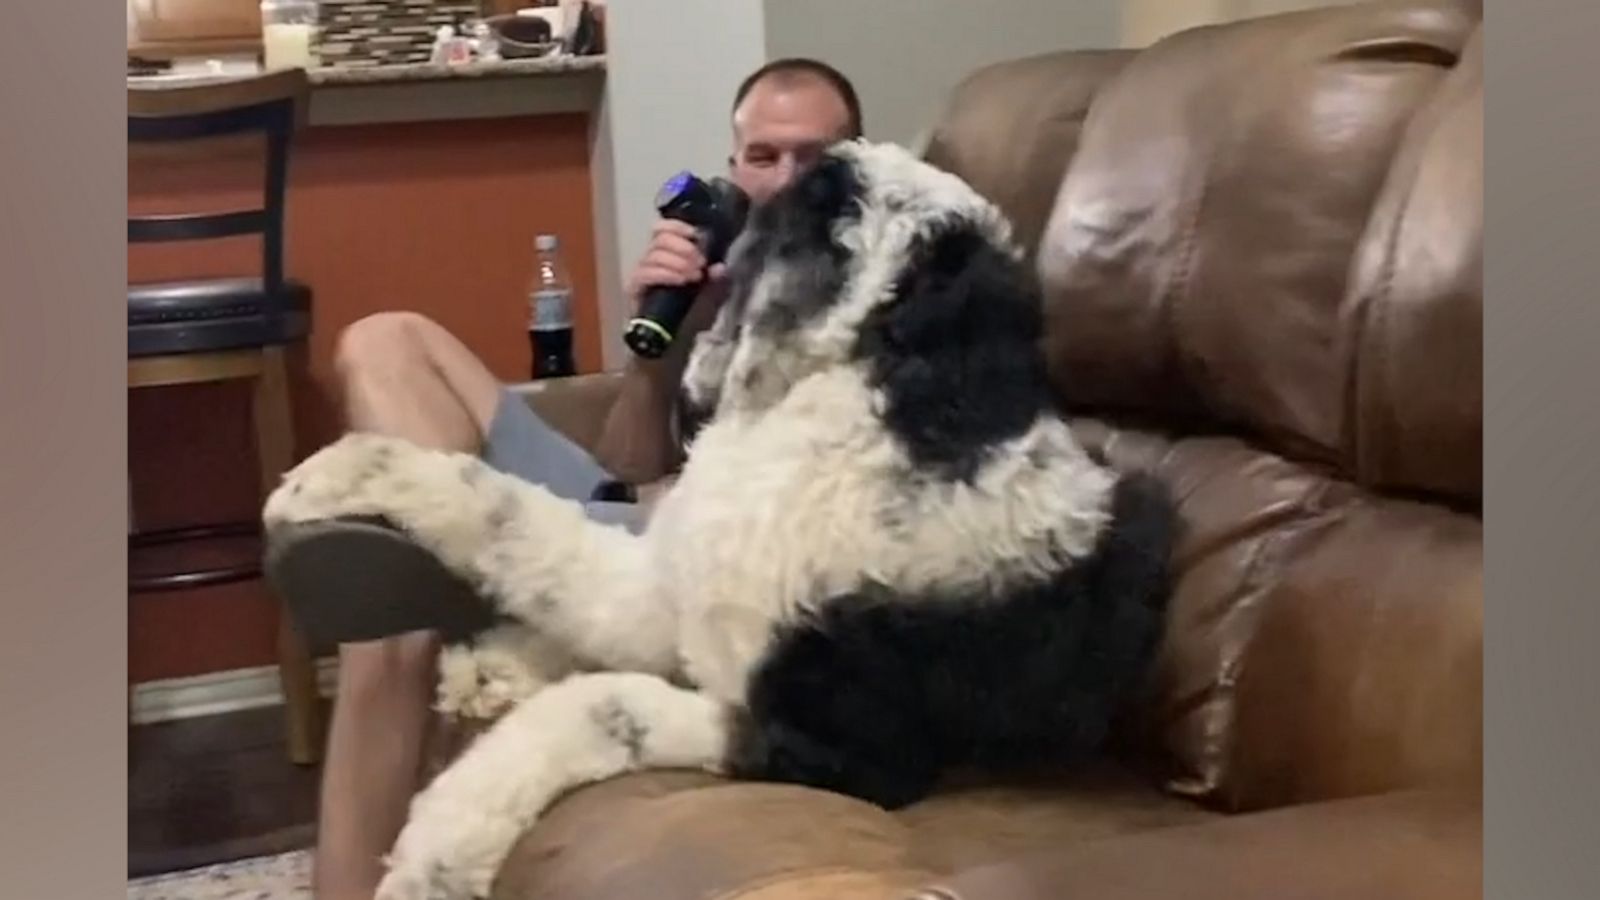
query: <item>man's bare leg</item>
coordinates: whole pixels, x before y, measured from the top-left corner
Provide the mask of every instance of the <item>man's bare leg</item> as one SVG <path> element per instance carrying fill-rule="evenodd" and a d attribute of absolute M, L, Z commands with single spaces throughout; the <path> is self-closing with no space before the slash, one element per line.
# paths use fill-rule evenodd
<path fill-rule="evenodd" d="M 437 641 L 432 633 L 419 632 L 387 640 L 341 646 L 339 676 L 321 787 L 314 880 L 318 900 L 370 900 L 385 871 L 382 861 L 404 823 L 411 798 L 418 785 L 428 731 Z"/>
<path fill-rule="evenodd" d="M 419 632 L 390 639 L 341 647 L 338 685 L 323 775 L 314 880 L 318 900 L 370 900 L 384 872 L 382 860 L 404 824 L 409 803 L 419 784 L 431 715 L 438 642 L 433 633 Z M 478 451 L 500 395 L 499 382 L 468 349 L 437 324 L 411 313 L 384 313 L 356 322 L 342 335 L 336 360 L 350 429 L 403 437 L 428 446 L 470 452 Z"/>

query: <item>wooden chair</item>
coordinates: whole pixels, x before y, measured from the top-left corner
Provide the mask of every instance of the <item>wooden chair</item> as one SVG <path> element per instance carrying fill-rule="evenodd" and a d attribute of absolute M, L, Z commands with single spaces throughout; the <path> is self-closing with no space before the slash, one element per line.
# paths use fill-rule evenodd
<path fill-rule="evenodd" d="M 292 70 L 256 77 L 175 87 L 128 87 L 128 138 L 132 149 L 159 160 L 163 149 L 174 150 L 176 160 L 200 142 L 264 138 L 266 169 L 262 207 L 234 212 L 128 217 L 128 242 L 175 242 L 258 235 L 263 248 L 260 278 L 207 279 L 128 286 L 129 388 L 136 389 L 240 379 L 253 380 L 252 410 L 262 498 L 296 460 L 285 348 L 305 341 L 310 329 L 311 290 L 284 276 L 284 213 L 291 138 L 303 123 L 310 88 L 304 71 Z M 279 605 L 278 670 L 286 703 L 288 755 L 295 764 L 310 765 L 322 757 L 323 722 L 313 657 L 283 604 Z M 130 578 L 131 593 L 195 588 L 261 577 L 260 557 L 245 564 Z M 141 532 L 131 528 L 130 551 L 157 545 L 260 533 L 258 521 Z"/>

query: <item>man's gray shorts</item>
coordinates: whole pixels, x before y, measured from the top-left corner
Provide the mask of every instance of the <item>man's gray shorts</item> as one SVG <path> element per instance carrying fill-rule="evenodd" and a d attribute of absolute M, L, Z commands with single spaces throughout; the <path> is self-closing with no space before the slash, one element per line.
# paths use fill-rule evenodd
<path fill-rule="evenodd" d="M 503 389 L 486 437 L 482 458 L 492 467 L 544 487 L 558 496 L 582 503 L 592 520 L 624 527 L 635 534 L 641 532 L 645 523 L 642 507 L 637 504 L 591 500 L 596 488 L 614 478 L 590 454 L 542 420 L 519 395 L 508 389 Z"/>

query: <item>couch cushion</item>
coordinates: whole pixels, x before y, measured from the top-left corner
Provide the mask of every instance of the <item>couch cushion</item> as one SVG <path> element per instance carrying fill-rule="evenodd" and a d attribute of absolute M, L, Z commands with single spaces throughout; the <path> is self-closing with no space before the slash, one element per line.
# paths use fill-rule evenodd
<path fill-rule="evenodd" d="M 1178 501 L 1183 534 L 1175 553 L 1177 580 L 1154 681 L 1136 728 L 1146 744 L 1170 757 L 1174 789 L 1230 810 L 1254 809 L 1440 782 L 1457 784 L 1481 777 L 1482 525 L 1478 518 L 1423 504 L 1380 498 L 1321 471 L 1255 449 L 1237 439 L 1218 437 L 1171 438 L 1080 419 L 1074 429 L 1086 445 L 1119 469 L 1149 469 L 1171 486 Z"/>
<path fill-rule="evenodd" d="M 575 791 L 559 803 L 527 835 L 504 866 L 492 896 L 497 900 L 577 900 L 710 898 L 899 897 L 931 879 L 1020 854 L 1113 835 L 1210 820 L 1212 815 L 1189 803 L 1166 796 L 1119 770 L 1104 768 L 1069 777 L 1021 779 L 1001 785 L 959 780 L 931 799 L 894 814 L 844 796 L 788 785 L 735 783 L 693 772 L 655 772 L 625 776 Z"/>
<path fill-rule="evenodd" d="M 1183 32 L 1137 55 L 1096 97 L 1040 247 L 1039 269 L 1045 281 L 1052 369 L 1065 402 L 1084 413 L 1148 415 L 1175 429 L 1219 428 L 1262 441 L 1278 452 L 1301 458 L 1340 462 L 1344 372 L 1337 347 L 1339 316 L 1352 259 L 1409 122 L 1454 65 L 1478 21 L 1467 8 L 1445 0 L 1407 0 L 1332 7 Z"/>

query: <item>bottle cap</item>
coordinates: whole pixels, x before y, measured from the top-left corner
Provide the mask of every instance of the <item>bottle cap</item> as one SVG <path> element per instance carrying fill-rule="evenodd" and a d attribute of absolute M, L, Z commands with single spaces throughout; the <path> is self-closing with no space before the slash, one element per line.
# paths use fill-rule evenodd
<path fill-rule="evenodd" d="M 558 245 L 558 239 L 555 235 L 545 234 L 537 235 L 536 242 L 536 249 L 540 251 L 552 251 L 557 249 Z"/>

